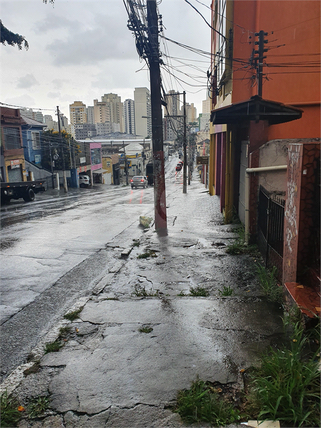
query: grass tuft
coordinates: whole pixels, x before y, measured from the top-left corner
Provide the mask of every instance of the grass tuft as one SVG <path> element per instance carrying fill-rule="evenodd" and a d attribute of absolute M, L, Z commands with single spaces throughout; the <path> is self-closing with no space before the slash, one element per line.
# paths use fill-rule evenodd
<path fill-rule="evenodd" d="M 277 270 L 275 266 L 270 270 L 266 269 L 263 265 L 258 264 L 256 268 L 260 283 L 261 288 L 264 294 L 268 299 L 270 301 L 275 302 L 282 303 L 283 297 L 283 292 L 282 287 L 279 287 L 277 282 L 276 275 Z"/>
<path fill-rule="evenodd" d="M 239 228 L 235 230 L 238 235 L 238 236 L 232 243 L 227 246 L 226 251 L 227 253 L 231 255 L 250 254 L 256 254 L 257 252 L 257 246 L 255 245 L 246 245 L 245 242 L 245 231 L 244 227 L 239 227 Z"/>
<path fill-rule="evenodd" d="M 177 398 L 177 404 L 174 410 L 176 412 L 180 415 L 184 422 L 189 424 L 196 423 L 203 421 L 211 424 L 214 426 L 220 426 L 230 424 L 239 420 L 240 420 L 240 412 L 230 403 L 221 398 L 213 388 L 206 382 L 205 382 L 198 379 L 193 382 L 191 388 L 188 390 L 179 391 Z"/>
<path fill-rule="evenodd" d="M 153 328 L 149 326 L 144 326 L 140 328 L 139 327 L 139 331 L 142 333 L 147 333 L 147 334 L 152 332 L 153 330 Z"/>
<path fill-rule="evenodd" d="M 205 288 L 198 286 L 196 287 L 190 287 L 190 295 L 196 297 L 207 297 L 209 294 L 208 290 L 205 289 Z"/>
<path fill-rule="evenodd" d="M 134 295 L 138 297 L 154 297 L 158 295 L 157 290 L 155 293 L 149 292 L 146 291 L 145 287 L 138 284 L 136 284 L 134 288 L 135 288 Z"/>
<path fill-rule="evenodd" d="M 71 327 L 69 326 L 63 326 L 65 327 L 61 327 L 59 331 L 59 338 L 65 339 L 64 338 L 68 337 L 68 335 L 69 335 L 71 331 Z"/>
<path fill-rule="evenodd" d="M 157 253 L 156 255 L 155 251 L 151 250 L 147 250 L 146 252 L 141 254 L 136 257 L 139 259 L 145 259 L 151 257 L 157 257 Z"/>
<path fill-rule="evenodd" d="M 17 401 L 13 398 L 8 396 L 7 391 L 6 391 L 1 395 L 0 399 L 1 413 L 1 427 L 16 427 L 18 422 L 21 418 L 21 414 L 18 410 L 19 405 L 18 405 Z"/>
<path fill-rule="evenodd" d="M 58 352 L 62 346 L 63 346 L 59 340 L 56 340 L 56 341 L 49 343 L 48 342 L 45 346 L 45 353 L 56 352 Z"/>
<path fill-rule="evenodd" d="M 35 418 L 39 416 L 45 412 L 49 407 L 49 397 L 45 396 L 40 396 L 32 399 L 28 405 L 27 409 L 29 417 L 31 418 Z"/>
<path fill-rule="evenodd" d="M 223 289 L 219 290 L 219 294 L 222 296 L 226 297 L 227 296 L 231 296 L 233 293 L 233 289 L 229 286 L 223 286 Z"/>
<path fill-rule="evenodd" d="M 305 350 L 309 338 L 304 333 L 299 322 L 294 325 L 294 330 L 290 338 L 290 344 L 289 348 L 284 347 L 276 350 L 272 348 L 262 356 L 260 367 L 255 370 L 252 376 L 252 386 L 250 389 L 249 399 L 253 407 L 258 413 L 257 419 L 264 420 L 279 420 L 282 426 L 301 427 L 318 427 L 320 422 L 320 382 L 319 359 L 317 356 L 320 350 L 309 358 L 306 357 Z"/>
<path fill-rule="evenodd" d="M 83 309 L 83 307 L 82 307 L 77 310 L 70 312 L 64 315 L 64 318 L 70 320 L 68 321 L 73 321 L 77 319 L 79 316 L 79 315 Z"/>

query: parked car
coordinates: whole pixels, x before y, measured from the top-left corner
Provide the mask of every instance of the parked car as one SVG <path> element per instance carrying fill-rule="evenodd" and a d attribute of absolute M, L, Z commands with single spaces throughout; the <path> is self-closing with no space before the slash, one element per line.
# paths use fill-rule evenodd
<path fill-rule="evenodd" d="M 131 184 L 131 188 L 136 188 L 140 186 L 144 188 L 147 188 L 148 186 L 148 180 L 146 176 L 135 176 L 130 180 Z"/>
<path fill-rule="evenodd" d="M 88 175 L 79 175 L 79 186 L 82 187 L 88 187 L 90 184 L 90 179 Z"/>

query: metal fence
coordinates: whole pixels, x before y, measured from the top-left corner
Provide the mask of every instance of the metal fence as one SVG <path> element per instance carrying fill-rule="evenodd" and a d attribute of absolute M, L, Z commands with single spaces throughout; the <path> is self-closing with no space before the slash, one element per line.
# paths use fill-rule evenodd
<path fill-rule="evenodd" d="M 276 266 L 278 279 L 281 280 L 282 276 L 283 254 L 284 211 L 285 200 L 275 195 L 270 193 L 262 186 L 260 186 L 259 194 L 258 215 L 258 245 L 261 253 L 265 261 L 266 267 L 271 267 Z"/>

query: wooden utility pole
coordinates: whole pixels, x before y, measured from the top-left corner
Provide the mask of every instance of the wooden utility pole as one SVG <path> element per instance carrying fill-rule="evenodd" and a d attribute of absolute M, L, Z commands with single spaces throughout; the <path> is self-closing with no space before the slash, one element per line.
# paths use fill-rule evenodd
<path fill-rule="evenodd" d="M 130 184 L 129 183 L 128 178 L 128 169 L 126 153 L 125 148 L 125 144 L 123 140 L 124 159 L 124 169 L 126 180 L 126 185 Z"/>
<path fill-rule="evenodd" d="M 183 193 L 187 193 L 187 145 L 186 126 L 186 93 L 187 92 L 183 91 L 183 139 L 183 151 L 184 155 L 183 174 Z"/>
<path fill-rule="evenodd" d="M 64 153 L 63 144 L 61 132 L 60 115 L 59 106 L 57 106 L 58 127 L 60 144 L 61 148 L 62 159 L 63 171 L 63 185 L 65 193 L 69 192 L 68 191 L 68 187 L 67 184 L 65 166 L 65 162 Z"/>
<path fill-rule="evenodd" d="M 155 229 L 159 235 L 167 235 L 166 195 L 165 192 L 165 173 L 164 162 L 163 139 L 162 108 L 161 110 L 161 80 L 159 62 L 160 62 L 158 38 L 158 20 L 156 4 L 156 0 L 147 0 L 147 12 L 148 32 L 149 48 L 148 57 L 150 69 L 151 108 L 152 118 L 152 134 L 153 150 L 154 172 L 154 194 L 155 216 Z"/>
<path fill-rule="evenodd" d="M 263 65 L 264 67 L 263 61 L 267 57 L 263 54 L 269 50 L 263 46 L 269 42 L 263 38 L 269 33 L 267 33 L 262 30 L 261 29 L 259 33 L 255 33 L 255 36 L 258 36 L 259 41 L 255 41 L 255 45 L 258 45 L 258 50 L 253 51 L 258 55 L 257 75 L 258 87 L 258 94 L 261 98 L 262 96 L 263 73 Z"/>

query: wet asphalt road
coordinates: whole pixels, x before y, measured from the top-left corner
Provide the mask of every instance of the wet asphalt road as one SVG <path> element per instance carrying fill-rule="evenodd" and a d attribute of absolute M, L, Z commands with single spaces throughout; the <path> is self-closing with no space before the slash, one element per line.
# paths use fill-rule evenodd
<path fill-rule="evenodd" d="M 66 194 L 61 190 L 50 191 L 37 195 L 37 199 L 32 204 L 14 200 L 9 205 L 1 207 L 1 250 L 0 254 L 1 288 L 1 355 L 2 365 L 1 378 L 6 377 L 10 371 L 27 359 L 31 350 L 54 323 L 56 319 L 61 318 L 79 297 L 90 293 L 94 285 L 95 278 L 99 277 L 106 267 L 114 264 L 115 260 L 110 258 L 106 247 L 127 229 L 130 230 L 128 246 L 141 232 L 138 221 L 140 215 L 154 216 L 154 192 L 152 187 L 145 189 L 132 189 L 126 186 L 115 186 L 97 185 L 92 189 L 72 189 Z M 178 159 L 174 158 L 166 164 L 167 180 L 167 197 L 181 187 L 181 175 L 177 176 L 174 169 Z"/>

